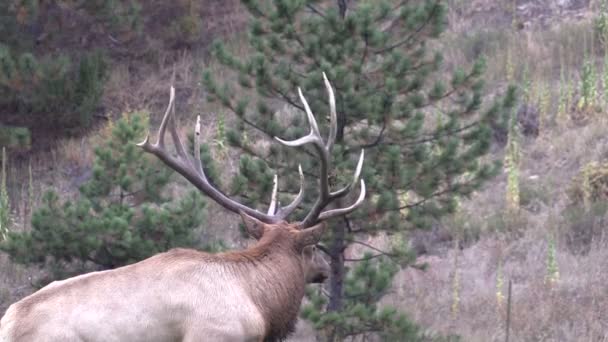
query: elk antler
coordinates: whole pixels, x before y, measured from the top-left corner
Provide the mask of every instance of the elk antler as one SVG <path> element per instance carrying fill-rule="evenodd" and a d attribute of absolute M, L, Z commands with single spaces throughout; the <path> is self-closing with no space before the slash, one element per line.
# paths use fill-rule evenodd
<path fill-rule="evenodd" d="M 359 181 L 364 158 L 364 150 L 362 150 L 355 172 L 353 180 L 349 185 L 335 192 L 330 192 L 328 177 L 328 171 L 331 166 L 331 152 L 336 139 L 337 129 L 337 118 L 334 92 L 324 72 L 323 74 L 324 83 L 329 96 L 330 114 L 330 130 L 327 142 L 324 142 L 320 134 L 318 126 L 310 107 L 300 88 L 298 88 L 298 94 L 306 112 L 310 128 L 310 133 L 304 137 L 291 141 L 285 141 L 275 136 L 275 139 L 286 146 L 295 147 L 307 144 L 312 143 L 320 159 L 320 178 L 319 182 L 320 186 L 319 195 L 305 219 L 301 222 L 302 227 L 308 227 L 319 221 L 333 217 L 347 214 L 355 210 L 364 200 L 366 191 L 364 179 L 360 179 L 360 194 L 357 200 L 349 207 L 329 210 L 322 212 L 325 207 L 333 201 L 346 195 Z"/>
<path fill-rule="evenodd" d="M 194 157 L 188 156 L 180 139 L 176 128 L 174 116 L 175 108 L 174 102 L 175 94 L 174 86 L 171 86 L 169 103 L 160 125 L 157 144 L 150 143 L 149 134 L 142 143 L 136 144 L 146 151 L 156 156 L 168 166 L 182 175 L 202 192 L 227 209 L 236 213 L 242 211 L 255 218 L 267 223 L 275 223 L 284 220 L 301 202 L 303 198 L 303 190 L 304 178 L 301 167 L 299 168 L 300 176 L 300 192 L 289 205 L 277 209 L 277 193 L 278 180 L 276 175 L 270 208 L 267 215 L 231 199 L 211 184 L 205 173 L 200 156 L 200 116 L 197 116 L 195 128 Z M 165 134 L 168 127 L 175 146 L 176 157 L 165 148 Z"/>
<path fill-rule="evenodd" d="M 301 202 L 304 194 L 303 190 L 303 186 L 301 186 L 299 192 L 294 199 L 291 204 L 285 207 L 280 207 L 277 211 L 278 203 L 278 175 L 275 174 L 273 181 L 273 189 L 271 197 L 271 200 L 267 214 L 270 215 L 278 215 L 283 218 L 287 217 Z M 304 180 L 304 175 L 300 164 L 298 167 L 300 178 L 300 184 L 303 184 Z"/>

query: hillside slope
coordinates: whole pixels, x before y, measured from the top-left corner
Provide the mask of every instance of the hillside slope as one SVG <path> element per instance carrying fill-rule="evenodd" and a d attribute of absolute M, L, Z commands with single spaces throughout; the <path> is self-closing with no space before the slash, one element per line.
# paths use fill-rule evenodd
<path fill-rule="evenodd" d="M 421 253 L 417 263 L 428 263 L 427 271 L 411 268 L 401 271 L 395 279 L 393 291 L 383 300 L 402 309 L 429 331 L 460 335 L 463 341 L 503 341 L 505 332 L 508 283 L 512 282 L 511 335 L 514 341 L 608 341 L 608 279 L 604 271 L 608 254 L 608 243 L 605 232 L 606 211 L 590 216 L 573 210 L 568 191 L 581 168 L 591 162 L 603 162 L 608 155 L 607 97 L 598 95 L 598 109 L 582 110 L 576 105 L 580 100 L 581 69 L 591 41 L 598 5 L 588 0 L 522 0 L 503 2 L 484 0 L 450 0 L 450 30 L 441 41 L 448 57 L 459 63 L 470 63 L 475 56 L 486 55 L 489 60 L 487 92 L 494 93 L 508 82 L 518 83 L 524 91 L 523 102 L 534 109 L 539 128 L 538 136 L 520 140 L 521 155 L 518 180 L 520 210 L 515 214 L 506 212 L 509 187 L 507 172 L 469 199 L 463 200 L 459 213 L 441 221 L 429 232 L 412 232 L 413 247 Z M 201 67 L 213 68 L 221 75 L 222 69 L 206 58 L 205 44 L 188 46 L 150 45 L 157 49 L 153 59 L 117 57 L 102 98 L 103 110 L 114 117 L 124 110 L 143 108 L 151 109 L 153 124 L 157 124 L 166 99 L 167 84 L 173 77 L 178 90 L 178 112 L 182 113 L 183 131 L 192 129 L 187 124 L 191 113 L 210 113 L 218 108 L 204 107 L 202 100 L 203 89 L 199 86 Z M 27 229 L 31 203 L 26 203 L 28 188 L 28 166 L 32 165 L 37 201 L 45 189 L 52 188 L 67 196 L 73 196 L 78 186 L 90 177 L 92 154 L 96 134 L 95 130 L 90 135 L 53 141 L 53 145 L 12 157 L 9 166 L 9 188 L 16 229 Z M 0 255 L 0 313 L 13 302 L 34 291 L 31 282 L 41 275 L 39 271 L 14 265 L 5 255 Z M 231 248 L 242 248 L 247 242 L 240 238 L 237 218 L 226 214 L 215 205 L 210 205 L 208 233 L 228 241 Z M 216 133 L 217 117 L 206 114 L 205 136 L 212 139 Z M 312 329 L 302 323 L 293 341 L 311 341 Z M 225 170 L 236 170 L 236 155 L 224 159 Z M 391 242 L 381 236 L 366 241 L 379 247 Z M 242 19 L 238 10 L 221 14 L 238 23 Z M 603 59 L 603 50 L 593 50 L 599 70 Z M 203 27 L 200 40 L 217 34 Z M 178 195 L 188 186 L 181 180 L 174 190 Z M 504 158 L 505 149 L 497 145 L 494 156 Z M 564 81 L 573 91 L 563 96 Z M 211 19 L 218 20 L 218 12 L 212 12 Z M 351 255 L 358 255 L 362 250 L 351 250 Z M 239 48 L 238 36 L 232 46 Z M 559 104 L 566 101 L 565 110 Z"/>

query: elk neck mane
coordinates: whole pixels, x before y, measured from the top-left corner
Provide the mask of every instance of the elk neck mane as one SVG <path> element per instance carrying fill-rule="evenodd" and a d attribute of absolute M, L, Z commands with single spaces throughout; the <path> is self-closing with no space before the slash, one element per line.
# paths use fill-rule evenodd
<path fill-rule="evenodd" d="M 293 245 L 293 238 L 286 236 L 291 233 L 282 229 L 276 229 L 266 233 L 254 246 L 242 251 L 230 252 L 217 255 L 218 258 L 222 258 L 230 268 L 237 272 L 243 267 L 247 270 L 242 274 L 247 280 L 251 295 L 265 319 L 267 332 L 266 341 L 277 341 L 285 339 L 295 328 L 301 303 L 305 290 L 304 272 L 300 262 L 300 254 Z"/>
<path fill-rule="evenodd" d="M 225 274 L 233 275 L 235 279 L 240 279 L 262 314 L 266 323 L 267 336 L 265 341 L 279 341 L 284 339 L 295 330 L 301 301 L 305 292 L 305 283 L 300 254 L 290 242 L 289 232 L 281 229 L 270 231 L 252 246 L 244 250 L 213 254 L 184 249 L 174 249 L 165 254 L 169 259 L 194 258 L 201 258 L 206 261 L 201 265 L 216 264 Z"/>

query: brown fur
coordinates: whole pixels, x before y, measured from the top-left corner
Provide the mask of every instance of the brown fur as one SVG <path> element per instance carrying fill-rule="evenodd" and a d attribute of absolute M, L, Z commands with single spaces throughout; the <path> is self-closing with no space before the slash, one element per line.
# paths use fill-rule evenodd
<path fill-rule="evenodd" d="M 55 282 L 12 306 L 14 325 L 9 328 L 9 341 L 27 341 L 41 332 L 40 322 L 47 320 L 50 307 L 64 308 L 72 301 L 83 303 L 91 303 L 90 307 L 94 307 L 96 301 L 103 300 L 106 307 L 114 305 L 113 301 L 100 296 L 104 289 L 110 288 L 117 293 L 114 302 L 133 289 L 129 282 L 143 274 L 146 281 L 162 283 L 164 279 L 171 278 L 190 283 L 195 287 L 200 276 L 196 276 L 208 272 L 217 272 L 240 283 L 248 296 L 262 315 L 265 327 L 264 341 L 276 341 L 285 339 L 294 329 L 306 283 L 309 278 L 305 265 L 305 254 L 299 239 L 301 232 L 291 225 L 282 223 L 277 225 L 265 225 L 263 235 L 256 244 L 245 250 L 215 254 L 211 254 L 188 249 L 174 249 L 131 265 L 108 271 L 91 273 L 63 281 Z M 6 333 L 0 327 L 0 341 Z M 230 296 L 230 293 L 218 293 L 219 296 Z M 183 329 L 176 325 L 172 325 L 176 331 Z M 320 271 L 326 276 L 326 268 Z M 167 307 L 168 312 L 176 308 Z"/>
<path fill-rule="evenodd" d="M 294 228 L 285 229 L 281 227 L 267 231 L 256 245 L 246 250 L 238 252 L 230 252 L 217 255 L 217 259 L 222 262 L 234 272 L 239 272 L 249 283 L 252 297 L 264 316 L 267 326 L 267 331 L 265 341 L 276 341 L 285 339 L 288 335 L 294 331 L 301 302 L 304 295 L 305 287 L 304 271 L 300 264 L 301 252 L 294 244 Z"/>

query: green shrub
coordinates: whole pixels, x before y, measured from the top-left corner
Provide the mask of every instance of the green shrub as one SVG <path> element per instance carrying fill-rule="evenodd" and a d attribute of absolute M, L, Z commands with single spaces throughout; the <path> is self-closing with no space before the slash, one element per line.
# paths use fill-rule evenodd
<path fill-rule="evenodd" d="M 550 190 L 539 180 L 534 180 L 522 179 L 520 186 L 520 196 L 519 200 L 520 206 L 524 208 L 529 211 L 538 212 L 540 209 L 541 204 L 544 205 L 548 205 L 551 201 Z"/>
<path fill-rule="evenodd" d="M 596 237 L 600 237 L 605 234 L 605 228 L 608 223 L 608 218 L 606 214 L 608 210 L 608 205 L 604 202 L 596 202 L 587 207 L 580 205 L 571 205 L 564 210 L 563 215 L 565 220 L 564 239 L 566 246 L 571 253 L 584 255 L 590 250 L 592 243 Z"/>
<path fill-rule="evenodd" d="M 603 234 L 607 223 L 608 201 L 608 162 L 599 163 L 597 162 L 590 162 L 582 167 L 578 174 L 573 178 L 567 192 L 571 204 L 564 210 L 563 214 L 565 221 L 565 238 L 567 246 L 571 252 L 585 254 L 589 249 L 594 238 Z"/>
<path fill-rule="evenodd" d="M 587 206 L 593 203 L 600 202 L 606 202 L 608 199 L 608 163 L 591 162 L 582 167 L 578 174 L 573 179 L 567 192 L 568 196 L 573 204 L 581 204 Z"/>
<path fill-rule="evenodd" d="M 505 30 L 483 29 L 482 30 L 478 30 L 466 35 L 463 39 L 461 47 L 466 59 L 471 62 L 483 57 L 496 55 L 497 52 L 502 50 L 506 46 L 508 45 L 509 37 Z"/>
<path fill-rule="evenodd" d="M 29 129 L 25 127 L 20 127 L 4 126 L 0 124 L 0 146 L 3 146 L 9 149 L 17 148 L 22 149 L 28 149 L 31 145 L 31 134 Z"/>
<path fill-rule="evenodd" d="M 140 34 L 143 26 L 141 13 L 142 9 L 142 0 L 88 0 L 83 2 L 82 6 L 87 12 L 90 15 L 106 26 L 109 31 L 116 33 L 127 33 L 127 35 L 133 37 Z"/>
<path fill-rule="evenodd" d="M 581 75 L 580 97 L 577 106 L 579 110 L 587 110 L 592 109 L 596 104 L 597 96 L 598 94 L 597 89 L 598 77 L 595 64 L 591 57 L 587 57 L 584 62 L 582 66 Z"/>
<path fill-rule="evenodd" d="M 59 127 L 65 127 L 70 128 L 90 125 L 92 117 L 98 105 L 102 95 L 107 72 L 107 64 L 102 54 L 98 52 L 87 53 L 75 64 L 67 56 L 50 56 L 40 59 L 29 53 L 15 54 L 8 47 L 0 45 L 0 90 L 6 95 L 0 98 L 0 106 L 12 108 L 22 115 L 28 116 L 30 120 L 44 120 Z"/>
<path fill-rule="evenodd" d="M 192 44 L 200 40 L 201 36 L 202 24 L 202 19 L 198 15 L 194 14 L 186 14 L 178 18 L 173 22 L 171 35 L 174 41 L 186 44 Z"/>
<path fill-rule="evenodd" d="M 594 26 L 593 24 L 594 32 L 594 36 L 598 41 L 601 46 L 605 48 L 608 41 L 608 0 L 599 0 L 599 10 L 594 20 Z"/>

